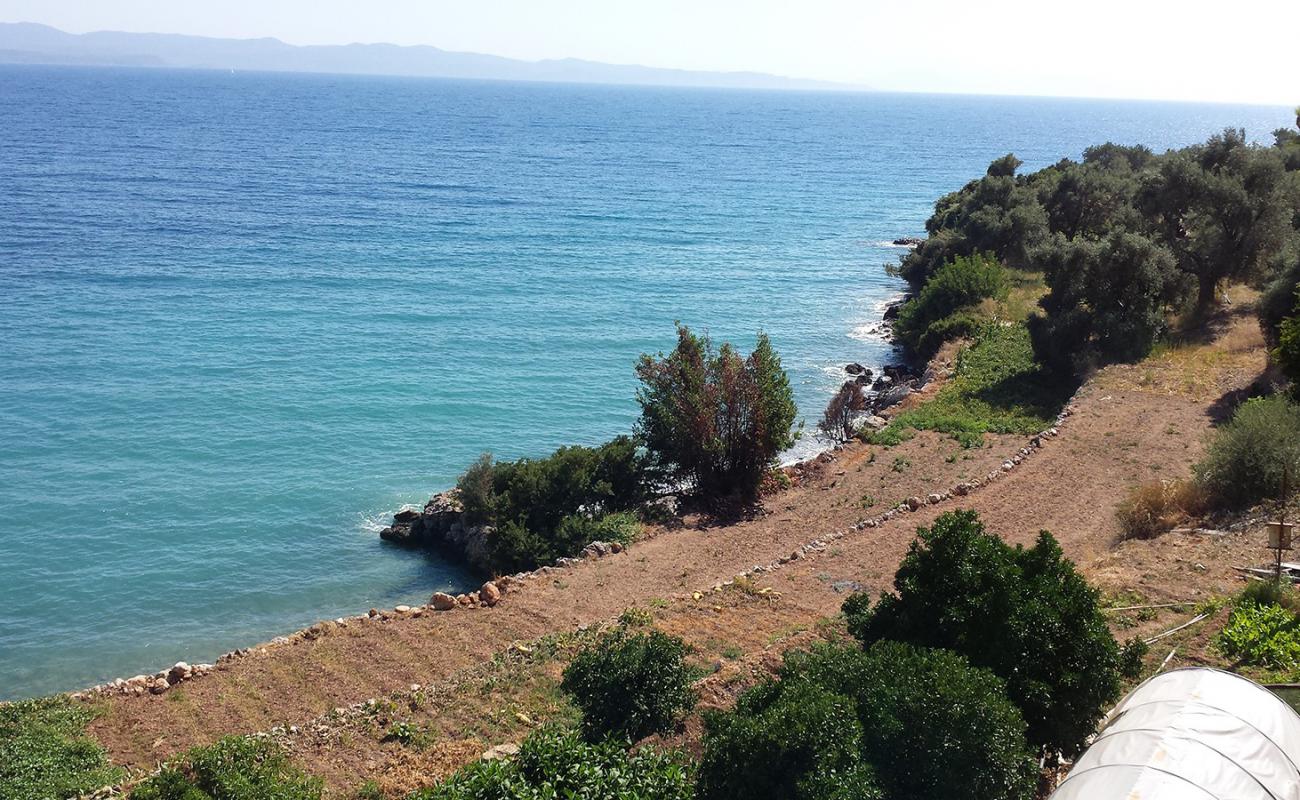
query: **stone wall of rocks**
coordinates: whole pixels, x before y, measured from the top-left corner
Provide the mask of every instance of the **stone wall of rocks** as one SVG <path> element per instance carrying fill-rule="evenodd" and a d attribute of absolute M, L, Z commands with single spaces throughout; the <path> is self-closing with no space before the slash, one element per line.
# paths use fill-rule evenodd
<path fill-rule="evenodd" d="M 151 675 L 143 674 L 124 679 L 119 678 L 107 683 L 98 685 L 71 695 L 73 699 L 92 699 L 97 696 L 116 694 L 130 695 L 161 694 L 181 683 L 210 673 L 216 667 L 206 664 L 190 665 L 185 662 L 178 662 L 170 668 Z"/>

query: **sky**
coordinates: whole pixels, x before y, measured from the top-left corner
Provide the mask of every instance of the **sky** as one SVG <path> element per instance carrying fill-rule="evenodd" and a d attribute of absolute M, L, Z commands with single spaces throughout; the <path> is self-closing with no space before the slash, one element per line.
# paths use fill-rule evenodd
<path fill-rule="evenodd" d="M 275 37 L 292 44 L 392 43 L 487 53 L 530 60 L 571 57 L 608 62 L 707 70 L 747 70 L 848 83 L 884 90 L 992 94 L 1106 97 L 1282 104 L 1300 104 L 1300 0 L 1086 0 L 1068 3 L 1057 0 L 579 0 L 67 0 L 0 0 L 0 22 L 35 21 L 75 33 L 102 30 L 179 33 L 238 38 Z"/>

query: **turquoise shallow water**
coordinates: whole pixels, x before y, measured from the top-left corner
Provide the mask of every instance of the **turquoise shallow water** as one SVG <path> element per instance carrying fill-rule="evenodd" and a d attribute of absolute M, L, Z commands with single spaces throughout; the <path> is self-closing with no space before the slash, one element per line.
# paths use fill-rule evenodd
<path fill-rule="evenodd" d="M 1291 122 L 1289 109 L 1055 100 L 661 90 L 316 76 L 0 67 L 0 698 L 67 689 L 184 660 L 194 662 L 332 616 L 417 600 L 469 580 L 453 566 L 382 545 L 376 530 L 390 512 L 449 485 L 475 454 L 540 455 L 563 443 L 594 443 L 629 429 L 636 415 L 632 366 L 637 354 L 671 346 L 674 319 L 748 344 L 757 328 L 768 330 L 791 372 L 801 410 L 812 423 L 850 361 L 879 364 L 888 348 L 870 333 L 883 303 L 901 288 L 880 269 L 899 252 L 883 243 L 921 230 L 932 203 L 1011 149 L 1035 169 L 1106 139 L 1165 147 L 1189 143 L 1232 123 L 1258 136 Z"/>

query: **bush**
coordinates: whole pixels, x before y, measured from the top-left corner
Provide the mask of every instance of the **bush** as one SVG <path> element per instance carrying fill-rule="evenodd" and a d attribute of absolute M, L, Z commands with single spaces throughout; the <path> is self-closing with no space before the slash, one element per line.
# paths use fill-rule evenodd
<path fill-rule="evenodd" d="M 565 670 L 561 687 L 581 710 L 583 732 L 592 740 L 613 737 L 634 741 L 670 728 L 694 705 L 695 697 L 691 672 L 683 661 L 688 649 L 682 640 L 654 630 L 644 634 L 630 634 L 625 630 L 619 629 L 604 635 L 598 643 L 581 651 Z"/>
<path fill-rule="evenodd" d="M 1295 670 L 1300 664 L 1300 623 L 1295 614 L 1275 604 L 1240 603 L 1233 611 L 1227 624 L 1219 635 L 1218 644 L 1224 654 L 1245 664 L 1279 670 Z"/>
<path fill-rule="evenodd" d="M 788 378 L 767 336 L 760 333 L 753 353 L 745 360 L 727 343 L 715 352 L 709 338 L 694 335 L 684 326 L 678 326 L 678 345 L 670 355 L 642 356 L 636 370 L 642 384 L 637 397 L 643 411 L 638 428 L 658 466 L 669 481 L 689 483 L 694 490 L 714 499 L 733 497 L 752 501 L 763 478 L 780 453 L 795 442 L 792 431 L 796 410 Z"/>
<path fill-rule="evenodd" d="M 1277 497 L 1280 492 L 1284 467 L 1288 468 L 1294 486 L 1300 478 L 1300 406 L 1282 396 L 1251 399 L 1238 409 L 1230 422 L 1220 428 L 1210 443 L 1205 457 L 1195 467 L 1196 476 L 1216 504 L 1231 508 L 1246 507 L 1267 498 Z"/>
<path fill-rule="evenodd" d="M 1172 481 L 1157 480 L 1144 483 L 1134 488 L 1118 507 L 1116 513 L 1124 538 L 1151 539 L 1205 512 L 1209 507 L 1199 482 L 1182 480 Z"/>
<path fill-rule="evenodd" d="M 1024 741 L 1025 721 L 1006 697 L 1002 682 L 987 671 L 976 669 L 954 653 L 885 642 L 865 651 L 851 647 L 823 645 L 808 652 L 789 653 L 777 679 L 743 694 L 734 711 L 707 715 L 698 795 L 703 800 L 851 797 L 1008 799 L 1030 797 L 1035 784 L 1035 769 Z M 833 795 L 826 786 L 842 786 L 844 795 Z"/>
<path fill-rule="evenodd" d="M 471 521 L 492 525 L 496 531 L 491 541 L 492 568 L 499 572 L 512 572 L 550 563 L 561 556 L 573 556 L 594 539 L 628 541 L 639 530 L 632 511 L 648 498 L 651 481 L 647 473 L 647 459 L 631 437 L 619 437 L 594 449 L 580 446 L 563 447 L 547 458 L 494 463 L 490 455 L 481 456 L 459 479 L 457 486 L 464 511 Z"/>
<path fill-rule="evenodd" d="M 863 763 L 862 746 L 863 731 L 857 717 L 857 706 L 854 699 L 805 681 L 795 681 L 787 685 L 770 684 L 743 694 L 732 713 L 707 713 L 703 755 L 700 766 L 697 796 L 703 800 L 819 800 L 836 795 L 826 791 L 830 778 L 838 778 L 842 789 L 850 779 L 856 788 L 853 797 L 874 798 L 882 796 L 870 768 Z"/>
<path fill-rule="evenodd" d="M 84 727 L 95 715 L 90 709 L 74 705 L 64 697 L 48 697 L 0 705 L 0 797 L 30 800 L 60 800 L 81 795 L 114 783 L 123 777 L 122 771 L 112 766 L 99 746 L 84 735 Z"/>
<path fill-rule="evenodd" d="M 844 440 L 850 439 L 854 434 L 854 421 L 870 407 L 862 385 L 852 381 L 844 383 L 828 403 L 818 427 L 827 435 L 835 439 Z"/>
<path fill-rule="evenodd" d="M 550 728 L 533 733 L 525 740 L 516 759 L 479 761 L 462 769 L 439 786 L 413 795 L 410 800 L 555 800 L 561 798 L 590 798 L 594 800 L 609 798 L 653 798 L 657 800 L 691 800 L 693 783 L 690 767 L 676 755 L 645 748 L 630 754 L 613 741 L 591 745 L 572 733 Z"/>
<path fill-rule="evenodd" d="M 973 328 L 974 320 L 968 313 L 954 317 L 959 310 L 966 309 L 988 298 L 1005 298 L 1009 285 L 1006 269 L 990 255 L 979 254 L 968 257 L 958 257 L 946 263 L 930 278 L 917 296 L 902 306 L 894 330 L 898 339 L 912 354 L 922 358 L 929 358 L 945 340 Z"/>
<path fill-rule="evenodd" d="M 251 797 L 260 800 L 320 800 L 322 793 L 322 782 L 305 774 L 291 764 L 277 744 L 265 739 L 231 736 L 222 739 L 210 746 L 194 748 L 175 760 L 165 765 L 158 774 L 143 781 L 130 794 L 131 800 L 244 800 Z"/>
<path fill-rule="evenodd" d="M 1043 531 L 1033 548 L 1012 547 L 986 531 L 972 510 L 942 514 L 930 529 L 922 528 L 896 573 L 894 595 L 882 595 L 874 607 L 864 595 L 853 597 L 843 606 L 851 633 L 868 646 L 885 639 L 957 651 L 977 667 L 986 668 L 1006 681 L 1008 697 L 1019 707 L 1028 726 L 1028 742 L 1047 752 L 1076 755 L 1120 690 L 1120 651 L 1097 604 L 1098 595 L 1075 570 L 1051 535 Z"/>
<path fill-rule="evenodd" d="M 1300 612 L 1300 595 L 1289 581 L 1279 582 L 1275 580 L 1251 580 L 1238 596 L 1236 606 L 1251 605 L 1260 606 L 1277 605 L 1293 612 Z"/>

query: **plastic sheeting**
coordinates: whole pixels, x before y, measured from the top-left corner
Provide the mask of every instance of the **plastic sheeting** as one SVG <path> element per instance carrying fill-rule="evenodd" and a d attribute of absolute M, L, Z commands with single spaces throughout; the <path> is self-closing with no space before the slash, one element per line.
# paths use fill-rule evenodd
<path fill-rule="evenodd" d="M 1190 667 L 1159 674 L 1140 685 L 1110 712 L 1100 733 L 1053 794 L 1050 800 L 1300 800 L 1300 716 L 1272 692 L 1245 678 L 1218 670 Z"/>

